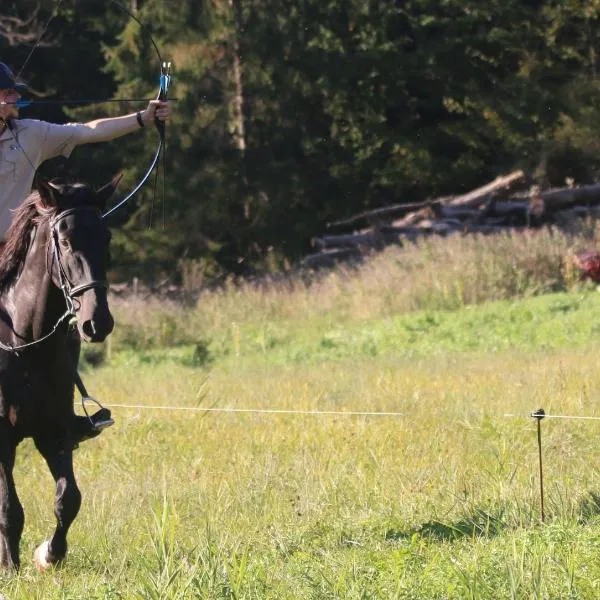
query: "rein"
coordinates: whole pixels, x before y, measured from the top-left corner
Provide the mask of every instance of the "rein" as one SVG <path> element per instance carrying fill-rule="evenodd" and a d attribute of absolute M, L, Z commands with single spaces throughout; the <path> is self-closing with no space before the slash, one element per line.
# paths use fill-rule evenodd
<path fill-rule="evenodd" d="M 36 346 L 50 338 L 67 318 L 76 317 L 76 310 L 74 306 L 74 298 L 89 289 L 100 288 L 108 289 L 108 280 L 92 280 L 75 286 L 71 283 L 63 266 L 60 259 L 60 247 L 58 234 L 56 227 L 59 222 L 66 217 L 77 212 L 93 210 L 95 214 L 101 216 L 100 211 L 96 207 L 83 205 L 63 211 L 51 219 L 49 223 L 50 237 L 46 253 L 46 271 L 53 282 L 52 269 L 54 261 L 56 261 L 58 271 L 59 285 L 65 299 L 66 309 L 49 332 L 40 338 L 31 342 L 15 346 L 0 342 L 0 349 L 7 351 L 19 356 L 20 351 Z M 75 366 L 72 380 L 82 396 L 81 401 L 83 410 L 93 429 L 97 430 L 99 426 L 92 418 L 88 410 L 88 404 L 93 404 L 103 410 L 104 408 L 99 401 L 89 395 Z M 49 265 L 48 254 L 52 255 L 52 261 Z"/>

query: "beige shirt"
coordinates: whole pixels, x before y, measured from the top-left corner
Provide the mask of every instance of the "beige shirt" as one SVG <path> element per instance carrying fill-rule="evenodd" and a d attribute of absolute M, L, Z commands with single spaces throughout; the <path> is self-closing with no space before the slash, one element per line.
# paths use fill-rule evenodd
<path fill-rule="evenodd" d="M 85 125 L 74 123 L 62 125 L 29 119 L 13 120 L 13 130 L 6 129 L 0 136 L 0 239 L 3 238 L 12 220 L 12 211 L 19 206 L 30 193 L 35 171 L 45 160 L 59 156 L 68 157 L 85 131 Z"/>

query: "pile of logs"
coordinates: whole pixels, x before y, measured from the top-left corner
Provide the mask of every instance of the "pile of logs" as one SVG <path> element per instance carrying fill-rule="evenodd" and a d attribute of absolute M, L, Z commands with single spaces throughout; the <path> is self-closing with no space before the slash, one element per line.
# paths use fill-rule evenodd
<path fill-rule="evenodd" d="M 316 251 L 303 260 L 304 265 L 311 268 L 330 266 L 341 260 L 359 259 L 367 253 L 394 244 L 401 245 L 406 242 L 414 241 L 424 236 L 477 233 L 490 234 L 511 229 L 533 228 L 551 225 L 566 229 L 577 219 L 591 216 L 600 217 L 600 184 L 560 188 L 543 191 L 537 186 L 530 186 L 524 171 L 516 171 L 463 195 L 443 197 L 416 204 L 399 204 L 364 212 L 345 220 L 329 224 L 328 229 L 334 233 L 313 238 L 312 243 Z"/>

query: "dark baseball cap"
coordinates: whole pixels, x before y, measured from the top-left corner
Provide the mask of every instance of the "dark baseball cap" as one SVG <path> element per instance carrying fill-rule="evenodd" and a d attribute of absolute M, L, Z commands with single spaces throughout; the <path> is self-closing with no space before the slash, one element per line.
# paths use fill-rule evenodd
<path fill-rule="evenodd" d="M 27 85 L 23 83 L 17 82 L 14 75 L 8 66 L 4 63 L 0 62 L 0 89 L 13 89 L 17 90 L 21 94 L 28 91 Z"/>

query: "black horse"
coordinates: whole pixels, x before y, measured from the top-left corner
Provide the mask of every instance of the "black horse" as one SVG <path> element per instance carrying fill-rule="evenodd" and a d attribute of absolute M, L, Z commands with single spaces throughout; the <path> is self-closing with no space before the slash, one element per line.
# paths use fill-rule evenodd
<path fill-rule="evenodd" d="M 110 237 L 102 212 L 116 185 L 114 181 L 96 191 L 84 184 L 44 183 L 16 211 L 0 255 L 0 566 L 7 568 L 19 568 L 19 545 L 24 523 L 24 512 L 19 500 L 12 474 L 17 446 L 24 437 L 31 437 L 46 461 L 56 483 L 55 512 L 57 525 L 52 537 L 37 548 L 34 558 L 38 568 L 45 568 L 63 559 L 67 551 L 67 533 L 80 508 L 81 495 L 76 483 L 73 467 L 73 449 L 91 424 L 86 417 L 78 417 L 74 411 L 74 381 L 77 376 L 69 321 L 73 313 L 77 318 L 77 331 L 86 342 L 101 342 L 111 333 L 114 323 L 108 305 L 106 275 Z"/>

